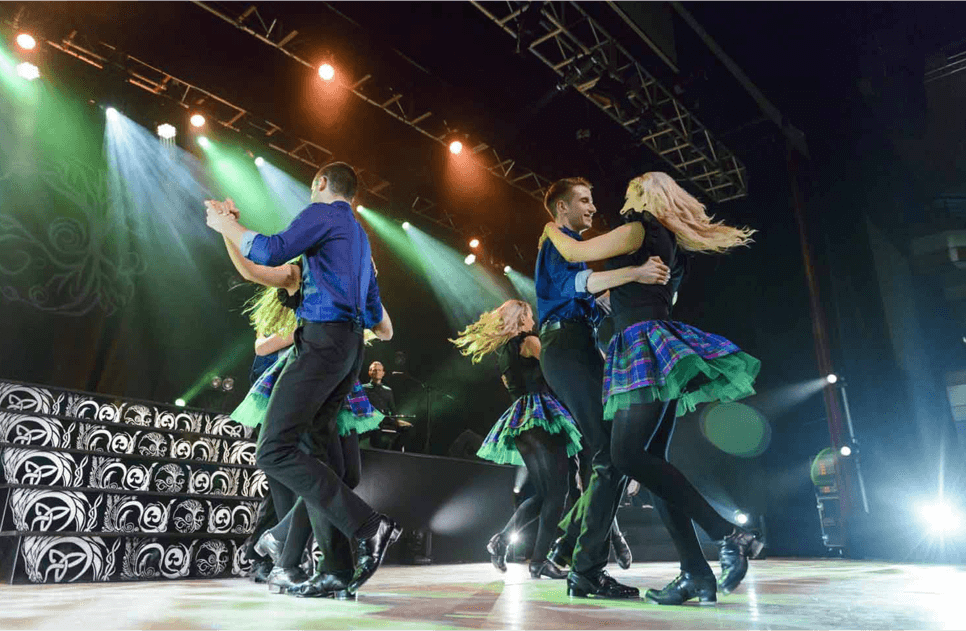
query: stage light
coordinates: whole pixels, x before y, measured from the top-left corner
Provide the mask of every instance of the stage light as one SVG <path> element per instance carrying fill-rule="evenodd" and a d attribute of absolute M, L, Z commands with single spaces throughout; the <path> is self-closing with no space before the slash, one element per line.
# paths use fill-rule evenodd
<path fill-rule="evenodd" d="M 202 136 L 198 138 L 198 143 L 204 148 L 208 148 L 211 144 L 209 140 L 206 137 Z"/>
<path fill-rule="evenodd" d="M 365 208 L 361 205 L 357 205 L 356 210 L 361 213 L 364 212 Z"/>
<path fill-rule="evenodd" d="M 158 136 L 163 139 L 171 139 L 175 138 L 176 134 L 176 128 L 172 125 L 165 123 L 166 124 L 159 125 L 157 129 Z"/>
<path fill-rule="evenodd" d="M 221 388 L 222 384 L 222 380 L 220 376 L 215 376 L 211 378 L 209 383 L 211 388 L 216 390 Z"/>
<path fill-rule="evenodd" d="M 511 266 L 508 265 L 503 268 L 504 274 L 509 275 L 512 270 Z"/>
<path fill-rule="evenodd" d="M 105 112 L 106 112 L 107 117 L 112 118 L 118 115 L 118 111 L 114 108 L 112 107 L 108 107 Z"/>
<path fill-rule="evenodd" d="M 256 157 L 254 161 L 256 166 L 261 167 L 259 166 L 263 166 L 265 162 L 263 158 L 261 157 Z"/>
<path fill-rule="evenodd" d="M 940 533 L 945 533 L 953 531 L 959 528 L 961 521 L 961 517 L 957 510 L 944 502 L 938 502 L 934 504 L 925 505 L 920 508 L 920 515 L 922 519 L 932 531 Z"/>
<path fill-rule="evenodd" d="M 509 541 L 512 545 L 516 543 L 520 540 L 520 536 L 518 532 L 515 531 L 510 534 L 509 539 Z"/>
<path fill-rule="evenodd" d="M 476 262 L 476 258 L 475 254 L 468 254 L 464 259 L 464 263 L 467 265 L 471 265 L 475 263 Z"/>
<path fill-rule="evenodd" d="M 192 126 L 197 127 L 201 127 L 205 125 L 206 121 L 204 116 L 200 114 L 195 114 L 190 117 L 190 122 Z"/>
<path fill-rule="evenodd" d="M 35 65 L 28 62 L 23 62 L 16 66 L 17 73 L 20 77 L 30 81 L 35 80 L 40 77 L 39 69 Z"/>
<path fill-rule="evenodd" d="M 30 34 L 22 33 L 17 36 L 16 41 L 19 47 L 25 50 L 33 50 L 36 45 L 36 41 Z"/>
<path fill-rule="evenodd" d="M 844 445 L 840 448 L 839 452 L 842 457 L 848 457 L 852 455 L 852 449 L 848 445 Z"/>
<path fill-rule="evenodd" d="M 452 154 L 457 155 L 461 153 L 463 148 L 463 144 L 459 141 L 454 141 L 449 144 L 449 149 Z"/>
<path fill-rule="evenodd" d="M 738 525 L 742 526 L 748 523 L 749 519 L 748 515 L 740 511 L 736 511 L 735 516 L 735 520 Z"/>
<path fill-rule="evenodd" d="M 409 231 L 411 228 L 411 224 L 407 221 L 406 221 L 402 223 L 402 226 L 403 230 Z"/>
<path fill-rule="evenodd" d="M 334 67 L 327 63 L 321 65 L 319 69 L 319 75 L 323 80 L 328 81 L 333 80 L 335 73 Z"/>
<path fill-rule="evenodd" d="M 233 390 L 234 384 L 234 379 L 231 377 L 227 377 L 222 380 L 222 389 L 226 392 Z"/>
<path fill-rule="evenodd" d="M 473 238 L 475 239 L 470 240 L 469 245 L 470 248 L 475 249 L 475 248 L 479 247 L 480 243 L 479 239 Z"/>
<path fill-rule="evenodd" d="M 186 401 L 182 398 L 178 398 L 175 402 L 175 405 L 179 407 L 183 407 L 186 405 Z"/>
<path fill-rule="evenodd" d="M 830 374 L 826 377 L 826 381 L 830 384 L 834 384 L 838 382 L 839 378 L 833 373 L 834 374 Z"/>

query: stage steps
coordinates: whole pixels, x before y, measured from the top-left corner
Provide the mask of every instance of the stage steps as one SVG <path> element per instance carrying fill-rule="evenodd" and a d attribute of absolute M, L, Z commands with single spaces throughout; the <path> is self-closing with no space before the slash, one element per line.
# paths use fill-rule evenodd
<path fill-rule="evenodd" d="M 0 379 L 0 571 L 0 581 L 11 583 L 48 583 L 193 578 L 220 578 L 245 575 L 249 569 L 241 547 L 253 527 L 259 502 L 268 492 L 266 478 L 255 466 L 255 445 L 250 428 L 237 424 L 227 416 L 201 410 Z"/>

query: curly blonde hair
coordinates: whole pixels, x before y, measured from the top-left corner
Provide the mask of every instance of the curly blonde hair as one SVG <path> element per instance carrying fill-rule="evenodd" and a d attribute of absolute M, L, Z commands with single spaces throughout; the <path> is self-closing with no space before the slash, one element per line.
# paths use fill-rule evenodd
<path fill-rule="evenodd" d="M 496 309 L 485 313 L 475 322 L 459 333 L 458 338 L 448 340 L 456 345 L 462 355 L 471 357 L 472 363 L 479 363 L 484 356 L 494 351 L 523 330 L 524 318 L 528 315 L 532 315 L 532 309 L 528 303 L 520 300 L 509 300 Z"/>
<path fill-rule="evenodd" d="M 747 227 L 738 228 L 726 225 L 722 222 L 715 222 L 705 213 L 705 206 L 679 186 L 670 176 L 662 172 L 648 172 L 631 180 L 628 185 L 625 204 L 620 212 L 623 216 L 630 212 L 648 212 L 675 235 L 680 245 L 685 251 L 707 253 L 723 253 L 735 247 L 748 245 L 753 241 L 751 236 L 757 231 Z"/>
<path fill-rule="evenodd" d="M 283 304 L 278 300 L 276 287 L 262 287 L 246 304 L 243 313 L 249 314 L 249 320 L 258 337 L 265 338 L 274 335 L 284 336 L 294 332 L 297 327 L 297 320 L 294 311 Z"/>

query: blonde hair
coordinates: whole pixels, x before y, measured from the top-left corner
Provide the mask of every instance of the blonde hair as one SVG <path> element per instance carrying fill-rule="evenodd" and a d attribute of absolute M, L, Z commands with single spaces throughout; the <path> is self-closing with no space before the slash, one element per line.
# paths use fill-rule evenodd
<path fill-rule="evenodd" d="M 479 363 L 485 355 L 496 350 L 523 329 L 523 320 L 526 315 L 532 315 L 532 309 L 528 303 L 518 300 L 509 300 L 496 309 L 485 313 L 475 322 L 462 331 L 456 339 L 449 340 L 459 348 L 461 355 L 470 356 L 473 363 Z"/>
<path fill-rule="evenodd" d="M 293 332 L 297 327 L 297 320 L 294 311 L 283 304 L 278 300 L 276 287 L 263 287 L 246 304 L 243 313 L 249 314 L 249 320 L 258 337 L 265 338 L 274 335 L 284 336 Z"/>
<path fill-rule="evenodd" d="M 705 206 L 679 186 L 670 176 L 662 172 L 649 172 L 631 180 L 628 185 L 625 204 L 620 212 L 623 216 L 632 211 L 649 213 L 676 236 L 679 245 L 686 251 L 708 253 L 723 253 L 735 247 L 748 245 L 753 241 L 751 237 L 756 231 L 747 227 L 738 228 L 726 225 L 722 222 L 715 222 L 705 213 Z"/>

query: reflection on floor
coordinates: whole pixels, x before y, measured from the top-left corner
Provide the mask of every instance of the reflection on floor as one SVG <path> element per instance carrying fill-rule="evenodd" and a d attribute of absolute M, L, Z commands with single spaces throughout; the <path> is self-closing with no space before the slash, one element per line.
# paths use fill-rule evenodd
<path fill-rule="evenodd" d="M 716 607 L 662 607 L 641 602 L 568 599 L 563 581 L 531 580 L 524 565 L 512 565 L 504 576 L 487 564 L 382 568 L 353 603 L 269 595 L 265 587 L 243 579 L 31 586 L 0 585 L 0 628 L 37 629 L 232 629 L 255 628 L 286 629 L 495 629 L 653 629 L 966 629 L 966 567 L 858 562 L 834 560 L 768 560 L 754 563 L 748 577 L 735 594 L 720 597 Z M 611 573 L 621 581 L 640 587 L 661 587 L 676 575 L 676 566 L 666 563 L 639 563 L 626 572 L 615 568 Z"/>

